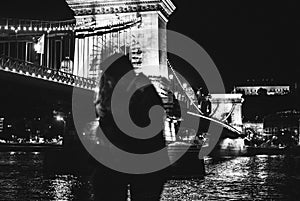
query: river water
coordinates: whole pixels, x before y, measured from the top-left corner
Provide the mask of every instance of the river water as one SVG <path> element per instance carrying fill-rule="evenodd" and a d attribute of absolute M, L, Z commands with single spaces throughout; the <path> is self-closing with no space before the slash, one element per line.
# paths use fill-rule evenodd
<path fill-rule="evenodd" d="M 300 200 L 300 187 L 298 181 L 290 179 L 289 174 L 289 169 L 286 162 L 287 158 L 284 156 L 268 156 L 260 155 L 252 157 L 239 157 L 228 159 L 216 160 L 209 158 L 205 161 L 207 175 L 204 180 L 197 179 L 177 180 L 170 180 L 166 183 L 161 200 L 165 201 L 170 200 L 255 200 Z M 0 152 L 0 200 L 11 201 L 33 201 L 37 200 L 42 201 L 46 200 L 57 201 L 73 200 L 80 201 L 93 201 L 92 187 L 88 177 L 76 175 L 51 173 L 43 171 L 43 161 L 44 157 L 43 153 L 35 152 L 28 153 L 20 152 Z"/>

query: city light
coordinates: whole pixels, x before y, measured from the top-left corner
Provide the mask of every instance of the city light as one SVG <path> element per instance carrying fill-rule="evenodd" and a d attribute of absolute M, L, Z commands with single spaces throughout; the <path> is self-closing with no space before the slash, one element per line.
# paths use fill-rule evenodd
<path fill-rule="evenodd" d="M 62 116 L 58 115 L 55 117 L 57 121 L 64 121 L 64 118 Z"/>

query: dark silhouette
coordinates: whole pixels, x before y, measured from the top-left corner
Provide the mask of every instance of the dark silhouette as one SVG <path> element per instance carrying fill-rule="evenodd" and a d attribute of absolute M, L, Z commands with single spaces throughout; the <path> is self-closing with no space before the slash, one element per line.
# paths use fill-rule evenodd
<path fill-rule="evenodd" d="M 129 113 L 132 120 L 138 127 L 146 127 L 151 123 L 149 117 L 149 111 L 152 106 L 157 105 L 162 106 L 162 100 L 148 78 L 142 74 L 136 75 L 132 72 L 133 68 L 127 56 L 115 54 L 101 64 L 101 68 L 107 68 L 101 77 L 100 84 L 100 90 L 95 102 L 97 115 L 99 118 L 100 127 L 109 141 L 119 148 L 130 153 L 141 154 L 151 153 L 160 150 L 166 146 L 164 137 L 162 131 L 152 138 L 143 140 L 134 138 L 127 135 L 120 130 L 114 121 L 111 109 L 111 98 L 117 82 L 127 73 L 130 72 L 128 78 L 122 81 L 121 90 L 117 97 L 121 97 L 132 90 L 136 90 L 130 100 L 129 107 Z M 107 201 L 122 201 L 127 199 L 127 192 L 129 186 L 131 201 L 140 200 L 144 201 L 149 200 L 154 201 L 159 200 L 165 180 L 165 170 L 157 172 L 145 174 L 131 174 L 119 172 L 111 169 L 97 162 L 97 169 L 94 178 L 94 187 L 96 200 Z M 116 106 L 118 110 L 124 110 L 125 104 Z M 160 117 L 163 125 L 163 113 Z M 140 87 L 141 85 L 147 83 L 146 86 Z M 114 160 L 114 158 L 110 158 L 109 160 Z M 167 152 L 165 157 L 168 157 Z"/>
<path fill-rule="evenodd" d="M 211 103 L 209 99 L 209 95 L 207 94 L 206 94 L 201 102 L 200 109 L 204 116 L 209 116 L 211 113 Z M 209 128 L 210 122 L 208 119 L 201 119 L 199 123 L 199 128 L 197 133 L 197 137 L 200 139 L 202 139 L 202 136 L 206 134 L 204 133 L 207 133 Z"/>
<path fill-rule="evenodd" d="M 209 116 L 211 112 L 211 103 L 208 96 L 204 96 L 206 97 L 202 100 L 200 109 L 202 113 L 206 116 Z"/>

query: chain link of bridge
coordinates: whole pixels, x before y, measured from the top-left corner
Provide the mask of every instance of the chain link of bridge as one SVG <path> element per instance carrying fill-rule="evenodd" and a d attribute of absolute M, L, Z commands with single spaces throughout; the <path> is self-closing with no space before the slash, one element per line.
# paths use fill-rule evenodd
<path fill-rule="evenodd" d="M 237 136 L 241 135 L 241 131 L 240 131 L 233 126 L 225 122 L 225 119 L 223 120 L 216 118 L 212 115 L 208 116 L 205 116 L 198 107 L 198 103 L 195 94 L 191 93 L 187 93 L 187 87 L 183 87 L 183 82 L 179 77 L 171 64 L 169 60 L 167 60 L 168 67 L 171 71 L 171 74 L 175 77 L 172 81 L 179 87 L 176 87 L 176 91 L 173 92 L 182 94 L 178 97 L 175 96 L 178 100 L 184 102 L 184 103 L 187 107 L 187 113 L 190 115 L 204 119 L 216 124 L 217 125 L 222 127 L 233 133 Z M 229 115 L 231 114 L 233 109 L 234 109 L 234 105 L 231 111 Z"/>
<path fill-rule="evenodd" d="M 77 76 L 75 75 L 64 72 L 54 69 L 49 68 L 44 66 L 37 65 L 30 62 L 27 62 L 6 56 L 2 55 L 1 57 L 0 55 L 0 70 L 17 74 L 45 80 L 62 84 L 89 90 L 93 90 L 97 85 L 97 83 L 95 80 Z"/>

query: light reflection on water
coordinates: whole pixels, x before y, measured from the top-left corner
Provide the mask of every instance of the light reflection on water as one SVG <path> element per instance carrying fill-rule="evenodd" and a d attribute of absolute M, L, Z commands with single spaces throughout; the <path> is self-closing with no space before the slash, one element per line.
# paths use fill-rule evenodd
<path fill-rule="evenodd" d="M 209 173 L 204 180 L 196 180 L 198 179 L 180 181 L 172 180 L 167 183 L 165 187 L 163 201 L 170 200 L 298 200 L 300 194 L 298 190 L 300 184 L 291 183 L 287 174 L 285 156 L 263 156 L 247 157 L 239 157 L 223 161 L 215 161 L 211 160 L 206 163 L 206 171 Z"/>
<path fill-rule="evenodd" d="M 299 185 L 289 181 L 285 158 L 284 156 L 267 156 L 261 155 L 253 157 L 239 157 L 230 159 L 220 160 L 210 159 L 206 161 L 206 171 L 208 174 L 204 180 L 193 179 L 185 180 L 170 180 L 165 185 L 162 201 L 172 200 L 298 200 L 300 194 L 298 191 Z M 65 201 L 69 200 L 80 201 L 92 201 L 93 194 L 91 184 L 88 178 L 80 175 L 45 173 L 43 170 L 43 159 L 44 155 L 41 153 L 28 153 L 16 152 L 12 154 L 11 152 L 3 153 L 0 152 L 0 200 L 11 201 L 42 200 Z"/>
<path fill-rule="evenodd" d="M 92 200 L 91 184 L 86 178 L 78 176 L 50 173 L 43 172 L 43 159 L 44 155 L 42 153 L 34 152 L 30 153 L 18 152 L 0 152 L 0 200 L 11 201 L 41 200 L 62 201 L 76 200 L 81 201 L 85 201 Z"/>

